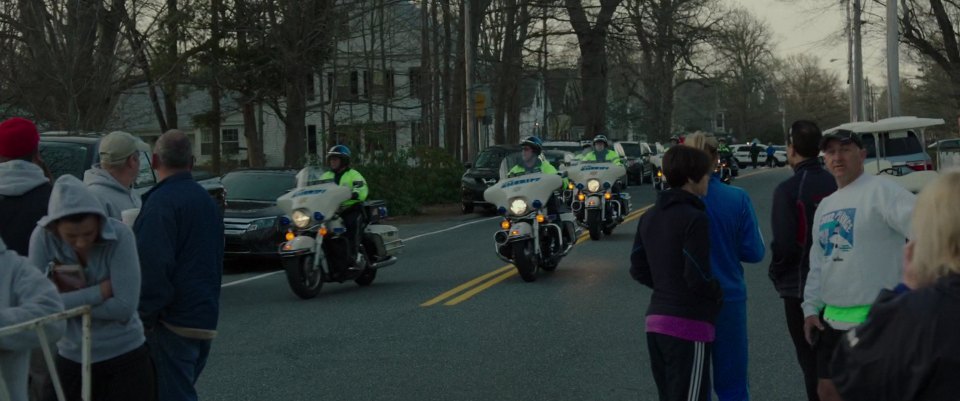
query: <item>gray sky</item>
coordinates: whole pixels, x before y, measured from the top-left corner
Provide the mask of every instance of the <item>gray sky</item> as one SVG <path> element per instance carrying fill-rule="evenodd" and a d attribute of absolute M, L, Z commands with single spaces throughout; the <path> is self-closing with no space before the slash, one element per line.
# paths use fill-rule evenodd
<path fill-rule="evenodd" d="M 840 0 L 723 0 L 732 6 L 740 5 L 767 23 L 772 32 L 776 48 L 775 53 L 781 57 L 802 53 L 817 55 L 821 61 L 821 66 L 836 72 L 843 83 L 847 81 L 847 41 L 843 31 L 846 16 Z M 874 84 L 885 84 L 885 43 L 883 37 L 875 34 L 863 37 L 864 73 Z M 882 27 L 885 10 L 872 2 L 865 1 L 865 20 L 872 24 L 874 28 Z M 905 71 L 903 56 L 901 56 L 901 71 Z"/>

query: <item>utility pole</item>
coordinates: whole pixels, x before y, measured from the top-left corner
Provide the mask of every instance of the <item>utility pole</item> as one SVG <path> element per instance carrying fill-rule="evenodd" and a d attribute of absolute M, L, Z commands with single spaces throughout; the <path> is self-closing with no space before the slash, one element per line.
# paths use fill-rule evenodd
<path fill-rule="evenodd" d="M 474 115 L 475 100 L 472 77 L 473 71 L 473 51 L 474 47 L 471 42 L 472 36 L 472 11 L 471 9 L 473 2 L 469 0 L 464 0 L 464 26 L 463 39 L 465 43 L 464 51 L 465 63 L 464 69 L 465 73 L 465 110 L 466 120 L 464 138 L 467 145 L 467 150 L 468 158 L 473 157 L 477 154 L 479 142 L 475 136 L 475 113 Z"/>
<path fill-rule="evenodd" d="M 546 140 L 549 134 L 548 127 L 548 114 L 547 107 L 548 101 L 547 80 L 548 60 L 547 37 L 547 7 L 545 2 L 542 10 L 543 14 L 542 27 L 543 31 L 542 46 L 543 59 L 542 70 L 542 85 L 543 91 L 542 98 L 543 114 L 542 129 L 540 135 L 542 139 Z"/>
<path fill-rule="evenodd" d="M 853 44 L 853 21 L 850 8 L 851 4 L 850 0 L 842 0 L 845 6 L 846 16 L 846 25 L 845 29 L 847 34 L 848 42 L 847 57 L 848 55 L 848 75 L 847 79 L 848 89 L 849 117 L 849 121 L 858 121 L 855 105 L 854 75 L 853 68 L 854 59 Z"/>
<path fill-rule="evenodd" d="M 899 67 L 899 55 L 898 48 L 899 38 L 897 0 L 887 0 L 887 30 L 886 34 L 887 50 L 888 99 L 888 113 L 890 117 L 899 116 L 901 112 L 900 109 L 900 90 Z"/>
<path fill-rule="evenodd" d="M 864 92 L 863 87 L 863 67 L 862 52 L 861 21 L 862 7 L 861 0 L 854 0 L 853 18 L 854 38 L 853 48 L 854 52 L 854 70 L 853 85 L 854 95 L 853 99 L 855 111 L 855 121 L 860 121 L 864 120 L 863 96 Z"/>

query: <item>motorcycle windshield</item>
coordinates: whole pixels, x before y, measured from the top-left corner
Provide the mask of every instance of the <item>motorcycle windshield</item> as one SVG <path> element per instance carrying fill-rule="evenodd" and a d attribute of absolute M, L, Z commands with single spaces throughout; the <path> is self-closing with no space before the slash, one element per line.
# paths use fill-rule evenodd
<path fill-rule="evenodd" d="M 538 156 L 529 153 L 526 160 L 522 152 L 514 152 L 505 156 L 500 166 L 500 180 L 535 173 L 541 173 L 541 167 L 546 161 L 542 155 Z"/>
<path fill-rule="evenodd" d="M 325 183 L 332 182 L 332 178 L 324 179 L 322 177 L 326 170 L 321 167 L 313 166 L 308 166 L 299 171 L 296 176 L 297 184 L 296 188 L 302 188 Z"/>

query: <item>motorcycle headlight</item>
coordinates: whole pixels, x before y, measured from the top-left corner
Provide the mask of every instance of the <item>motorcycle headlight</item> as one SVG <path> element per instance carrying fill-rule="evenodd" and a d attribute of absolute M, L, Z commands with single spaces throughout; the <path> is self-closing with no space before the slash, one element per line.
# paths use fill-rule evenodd
<path fill-rule="evenodd" d="M 291 215 L 294 225 L 299 228 L 305 228 L 309 226 L 311 218 L 308 214 L 301 210 L 295 210 Z"/>
<path fill-rule="evenodd" d="M 513 214 L 518 215 L 522 215 L 527 209 L 527 202 L 522 199 L 514 199 L 510 204 L 510 210 Z"/>
<path fill-rule="evenodd" d="M 600 184 L 599 180 L 595 179 L 590 179 L 592 180 L 588 180 L 587 185 L 588 190 L 591 192 L 597 192 L 600 188 Z"/>

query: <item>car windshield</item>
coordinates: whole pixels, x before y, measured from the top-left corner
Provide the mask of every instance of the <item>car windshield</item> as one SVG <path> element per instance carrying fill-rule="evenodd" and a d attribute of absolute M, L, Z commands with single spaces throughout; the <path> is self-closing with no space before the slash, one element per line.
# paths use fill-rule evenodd
<path fill-rule="evenodd" d="M 623 147 L 624 152 L 627 157 L 637 158 L 641 157 L 643 153 L 643 149 L 639 143 L 621 143 L 622 149 Z"/>
<path fill-rule="evenodd" d="M 894 156 L 901 156 L 913 154 L 922 153 L 923 151 L 922 147 L 915 133 L 911 131 L 906 132 L 897 132 L 884 135 L 884 149 L 885 155 L 889 157 Z"/>
<path fill-rule="evenodd" d="M 246 200 L 272 202 L 296 186 L 296 176 L 287 172 L 255 171 L 240 171 L 226 174 L 221 180 L 227 195 L 227 200 Z"/>
<path fill-rule="evenodd" d="M 501 161 L 506 153 L 502 150 L 498 149 L 488 149 L 481 152 L 478 157 L 476 164 L 476 168 L 480 168 L 493 169 L 499 168 Z"/>
<path fill-rule="evenodd" d="M 82 180 L 84 172 L 93 166 L 88 164 L 91 160 L 89 153 L 90 147 L 84 144 L 65 142 L 41 141 L 39 147 L 41 157 L 49 170 L 54 180 L 65 174 L 71 174 Z"/>
<path fill-rule="evenodd" d="M 574 144 L 569 145 L 553 144 L 544 144 L 543 147 L 544 150 L 560 150 L 575 153 L 579 153 L 583 149 L 581 146 Z"/>

